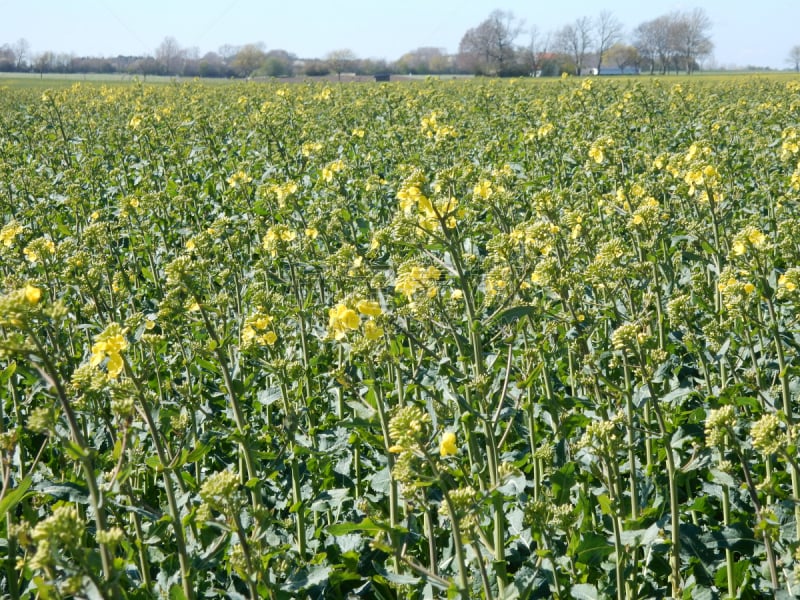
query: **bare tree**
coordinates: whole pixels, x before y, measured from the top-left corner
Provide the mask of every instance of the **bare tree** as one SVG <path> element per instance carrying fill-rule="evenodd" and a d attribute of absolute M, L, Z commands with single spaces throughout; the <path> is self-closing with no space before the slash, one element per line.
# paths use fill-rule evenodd
<path fill-rule="evenodd" d="M 13 52 L 15 59 L 15 70 L 21 71 L 26 62 L 27 57 L 30 51 L 30 43 L 24 38 L 19 38 L 11 47 L 11 51 Z"/>
<path fill-rule="evenodd" d="M 240 46 L 229 44 L 225 44 L 220 46 L 217 53 L 223 62 L 224 64 L 228 65 L 238 53 L 241 48 Z"/>
<path fill-rule="evenodd" d="M 16 61 L 14 52 L 8 44 L 4 44 L 4 45 L 0 47 L 0 71 L 13 71 L 15 67 Z"/>
<path fill-rule="evenodd" d="M 634 45 L 642 57 L 649 62 L 650 72 L 652 75 L 658 66 L 662 74 L 667 73 L 672 55 L 673 43 L 673 18 L 669 15 L 664 15 L 640 24 L 634 31 Z"/>
<path fill-rule="evenodd" d="M 597 73 L 600 73 L 605 52 L 622 38 L 623 26 L 621 22 L 609 11 L 602 11 L 595 20 L 595 28 L 597 47 Z"/>
<path fill-rule="evenodd" d="M 788 63 L 792 65 L 796 72 L 800 72 L 800 45 L 794 45 L 790 50 L 786 60 Z"/>
<path fill-rule="evenodd" d="M 165 73 L 171 75 L 179 74 L 182 68 L 185 56 L 183 51 L 175 38 L 170 36 L 166 36 L 156 50 L 155 55 L 156 60 L 162 67 Z"/>
<path fill-rule="evenodd" d="M 34 61 L 33 66 L 37 72 L 39 72 L 41 79 L 45 72 L 51 72 L 55 69 L 56 61 L 56 55 L 50 51 L 46 51 L 37 56 Z"/>
<path fill-rule="evenodd" d="M 337 74 L 337 79 L 341 82 L 341 74 L 348 69 L 352 69 L 357 58 L 356 54 L 351 49 L 340 49 L 329 52 L 326 56 L 326 61 L 329 66 L 329 68 Z"/>
<path fill-rule="evenodd" d="M 711 54 L 714 46 L 709 34 L 712 24 L 710 19 L 702 8 L 696 8 L 690 12 L 678 13 L 672 16 L 672 32 L 675 56 L 678 60 L 685 61 L 686 74 L 691 74 L 696 70 L 699 60 Z"/>
<path fill-rule="evenodd" d="M 586 17 L 580 17 L 571 24 L 566 25 L 558 32 L 556 42 L 557 47 L 563 52 L 571 57 L 574 62 L 576 75 L 581 75 L 587 53 L 592 43 L 592 23 L 590 18 Z"/>
<path fill-rule="evenodd" d="M 496 10 L 490 14 L 488 18 L 476 27 L 467 31 L 460 42 L 459 49 L 459 61 L 463 67 L 480 74 L 489 75 L 501 75 L 507 72 L 516 59 L 514 43 L 522 30 L 522 23 L 516 20 L 512 12 Z"/>
<path fill-rule="evenodd" d="M 542 34 L 536 25 L 532 25 L 529 31 L 529 42 L 527 46 L 521 50 L 520 54 L 522 62 L 528 72 L 535 77 L 541 74 L 543 58 L 547 53 L 551 41 L 551 37 L 550 33 Z"/>

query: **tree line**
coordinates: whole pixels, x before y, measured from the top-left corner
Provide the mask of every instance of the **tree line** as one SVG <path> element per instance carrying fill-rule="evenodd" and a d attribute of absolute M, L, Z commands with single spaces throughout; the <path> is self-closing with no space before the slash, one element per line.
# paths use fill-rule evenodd
<path fill-rule="evenodd" d="M 519 45 L 517 41 L 525 31 L 522 22 L 509 12 L 495 11 L 476 27 L 466 32 L 460 43 L 458 57 L 462 68 L 479 74 L 500 76 L 529 74 L 544 75 L 602 73 L 604 67 L 616 73 L 639 72 L 662 73 L 684 71 L 691 73 L 697 70 L 702 60 L 711 55 L 714 46 L 710 34 L 712 22 L 701 8 L 690 11 L 675 11 L 639 24 L 627 37 L 622 23 L 610 11 L 602 11 L 596 17 L 582 16 L 552 32 L 543 33 L 535 25 L 527 30 L 527 43 Z"/>
<path fill-rule="evenodd" d="M 284 49 L 267 49 L 263 43 L 221 46 L 216 52 L 200 53 L 198 48 L 183 48 L 174 37 L 166 37 L 150 56 L 82 57 L 49 51 L 33 54 L 25 38 L 0 46 L 0 71 L 50 73 L 116 73 L 194 77 L 276 77 L 340 75 L 347 73 L 366 75 L 385 73 L 422 75 L 433 74 L 470 74 L 492 76 L 557 76 L 563 73 L 600 74 L 695 72 L 713 51 L 712 22 L 702 8 L 688 11 L 674 11 L 641 23 L 627 34 L 621 21 L 611 12 L 603 11 L 593 17 L 583 16 L 553 31 L 543 32 L 536 25 L 528 27 L 510 12 L 497 10 L 463 35 L 456 54 L 448 54 L 444 48 L 424 47 L 410 51 L 394 61 L 358 58 L 349 48 L 335 50 L 320 58 L 302 59 Z M 794 46 L 786 61 L 800 72 L 800 46 Z"/>

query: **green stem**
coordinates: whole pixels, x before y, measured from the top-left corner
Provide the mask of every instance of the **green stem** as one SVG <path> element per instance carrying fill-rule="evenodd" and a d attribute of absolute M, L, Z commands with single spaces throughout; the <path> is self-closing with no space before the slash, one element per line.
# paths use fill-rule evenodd
<path fill-rule="evenodd" d="M 105 510 L 104 501 L 96 479 L 93 452 L 87 445 L 76 415 L 69 400 L 60 378 L 60 374 L 45 351 L 36 333 L 30 328 L 26 327 L 25 331 L 29 335 L 37 350 L 37 356 L 42 362 L 43 368 L 34 362 L 35 367 L 45 379 L 49 383 L 55 388 L 58 399 L 68 423 L 73 442 L 78 446 L 80 453 L 80 461 L 84 471 L 86 483 L 89 491 L 90 501 L 95 517 L 96 532 L 106 531 Z M 104 580 L 112 585 L 110 589 L 112 598 L 119 598 L 120 592 L 110 554 L 106 544 L 100 543 L 100 554 Z"/>
<path fill-rule="evenodd" d="M 726 559 L 728 594 L 728 598 L 733 599 L 737 598 L 734 574 L 734 559 L 732 550 L 727 547 L 725 551 Z M 730 506 L 729 487 L 723 484 L 722 489 L 723 511 L 723 522 L 726 527 L 730 526 Z"/>

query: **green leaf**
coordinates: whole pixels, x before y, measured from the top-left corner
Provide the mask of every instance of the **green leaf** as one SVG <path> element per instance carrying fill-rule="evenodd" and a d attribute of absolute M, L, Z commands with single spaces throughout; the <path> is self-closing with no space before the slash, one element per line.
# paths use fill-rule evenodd
<path fill-rule="evenodd" d="M 296 574 L 288 580 L 281 589 L 291 592 L 298 592 L 310 587 L 327 581 L 331 567 L 319 565 L 314 567 L 308 571 L 302 571 Z"/>
<path fill-rule="evenodd" d="M 598 592 L 596 586 L 589 584 L 583 583 L 574 585 L 570 589 L 570 597 L 577 600 L 597 600 L 598 596 Z"/>
<path fill-rule="evenodd" d="M 325 529 L 331 535 L 338 536 L 354 532 L 391 532 L 392 528 L 388 525 L 376 522 L 368 518 L 358 523 L 343 523 L 333 524 Z"/>
<path fill-rule="evenodd" d="M 175 584 L 170 587 L 169 592 L 169 600 L 186 600 L 186 597 L 181 586 L 176 584 Z"/>
<path fill-rule="evenodd" d="M 198 442 L 198 445 L 185 457 L 185 462 L 195 462 L 204 457 L 211 450 L 211 446 Z"/>
<path fill-rule="evenodd" d="M 0 385 L 5 385 L 11 377 L 16 371 L 16 362 L 12 361 L 0 372 Z"/>
<path fill-rule="evenodd" d="M 602 513 L 609 516 L 614 516 L 614 510 L 613 505 L 611 500 L 607 494 L 602 494 L 597 497 L 598 503 L 600 506 Z"/>
<path fill-rule="evenodd" d="M 733 573 L 734 585 L 738 589 L 744 581 L 750 564 L 748 560 L 744 560 L 733 563 Z M 728 588 L 728 569 L 727 564 L 723 564 L 721 568 L 716 573 L 714 579 L 716 585 L 721 588 L 727 590 Z"/>
<path fill-rule="evenodd" d="M 32 482 L 30 475 L 24 478 L 16 488 L 5 494 L 5 495 L 0 502 L 0 515 L 4 515 L 15 508 L 17 504 L 23 500 Z"/>
<path fill-rule="evenodd" d="M 32 488 L 39 492 L 53 496 L 59 499 L 82 504 L 87 504 L 89 500 L 88 488 L 71 482 L 61 482 L 57 483 L 53 482 L 43 481 L 35 484 Z"/>
<path fill-rule="evenodd" d="M 511 307 L 502 311 L 496 315 L 490 325 L 501 325 L 510 324 L 526 316 L 535 316 L 539 310 L 535 306 L 525 305 Z"/>
<path fill-rule="evenodd" d="M 596 566 L 614 551 L 614 547 L 608 541 L 605 537 L 591 532 L 585 532 L 574 553 L 576 557 L 577 561 L 592 566 Z"/>

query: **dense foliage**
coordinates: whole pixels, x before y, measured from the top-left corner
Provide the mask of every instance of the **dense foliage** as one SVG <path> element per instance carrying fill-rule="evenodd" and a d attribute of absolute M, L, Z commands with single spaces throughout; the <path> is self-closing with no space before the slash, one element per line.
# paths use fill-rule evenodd
<path fill-rule="evenodd" d="M 798 428 L 800 260 L 800 81 L 601 81 L 569 79 L 552 83 L 505 81 L 365 85 L 85 86 L 47 92 L 18 90 L 0 95 L 0 409 L 2 593 L 9 597 L 244 597 L 503 598 L 791 597 L 800 591 Z"/>

